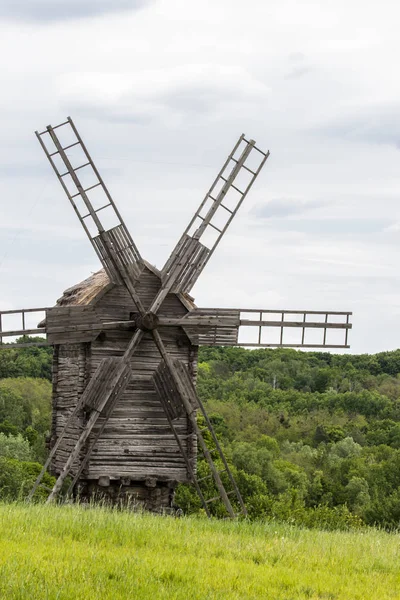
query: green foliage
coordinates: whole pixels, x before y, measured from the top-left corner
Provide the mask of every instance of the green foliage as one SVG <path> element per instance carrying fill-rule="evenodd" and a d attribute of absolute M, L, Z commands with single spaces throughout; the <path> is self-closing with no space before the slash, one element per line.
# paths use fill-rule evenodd
<path fill-rule="evenodd" d="M 0 455 L 0 499 L 9 501 L 25 499 L 32 487 L 41 470 L 41 465 L 37 463 L 8 458 Z M 35 493 L 34 499 L 43 501 L 48 495 L 48 488 L 53 487 L 56 479 L 45 473 L 42 481 L 42 485 L 47 487 L 39 487 Z"/>
<path fill-rule="evenodd" d="M 14 458 L 23 461 L 28 461 L 32 459 L 32 449 L 28 441 L 19 434 L 17 436 L 9 435 L 5 435 L 4 433 L 0 433 L 0 457 L 10 458 Z"/>
<path fill-rule="evenodd" d="M 31 377 L 10 378 L 0 379 L 0 433 L 13 436 L 23 436 L 30 446 L 31 454 L 27 459 L 32 458 L 43 462 L 46 454 L 45 443 L 45 437 L 49 433 L 51 412 L 51 383 L 46 379 L 39 379 Z"/>
<path fill-rule="evenodd" d="M 52 352 L 52 347 L 33 347 L 27 348 L 1 348 L 0 353 L 0 378 L 21 377 L 25 377 L 44 378 L 51 381 Z M 24 342 L 30 340 L 31 342 L 42 338 L 21 338 L 16 341 Z"/>
<path fill-rule="evenodd" d="M 389 528 L 398 527 L 399 519 L 398 501 L 400 492 L 400 350 L 369 356 L 334 355 L 323 353 L 304 353 L 287 349 L 247 351 L 241 348 L 202 348 L 200 354 L 198 390 L 207 407 L 227 455 L 240 482 L 246 504 L 252 517 L 268 516 L 306 525 L 344 528 L 357 526 L 361 523 L 374 524 Z"/>
<path fill-rule="evenodd" d="M 8 419 L 15 425 L 27 426 L 31 426 L 41 433 L 48 431 L 51 412 L 51 383 L 46 379 L 41 379 L 30 377 L 20 377 L 18 378 L 10 378 L 0 379 L 0 408 L 3 402 L 3 396 L 12 395 L 13 399 L 14 405 L 19 411 L 23 411 L 24 415 L 21 422 L 18 423 L 13 421 L 10 415 L 5 414 L 3 419 L 0 417 L 1 420 Z"/>

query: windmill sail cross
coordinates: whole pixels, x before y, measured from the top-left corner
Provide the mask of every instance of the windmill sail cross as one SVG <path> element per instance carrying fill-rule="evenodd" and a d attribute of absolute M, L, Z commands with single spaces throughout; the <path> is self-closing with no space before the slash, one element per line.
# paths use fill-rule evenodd
<path fill-rule="evenodd" d="M 0 346 L 11 347 L 5 341 L 20 335 L 40 334 L 48 336 L 42 343 L 54 346 L 52 441 L 50 455 L 31 493 L 32 498 L 47 467 L 58 477 L 48 501 L 57 497 L 67 476 L 72 477 L 67 495 L 81 493 L 85 498 L 100 494 L 113 502 L 135 497 L 150 510 L 171 509 L 174 491 L 178 482 L 192 482 L 197 491 L 206 515 L 211 516 L 215 501 L 219 502 L 229 517 L 246 514 L 245 505 L 206 411 L 195 390 L 197 357 L 199 345 L 289 346 L 298 347 L 347 348 L 351 313 L 347 312 L 196 308 L 188 294 L 207 264 L 270 155 L 257 147 L 255 141 L 240 137 L 162 270 L 158 271 L 142 258 L 108 190 L 71 118 L 64 122 L 35 133 L 104 269 L 68 290 L 54 308 L 0 311 Z M 203 456 L 209 474 L 199 479 L 196 465 L 199 454 Z M 44 310 L 39 323 L 33 326 L 26 318 Z M 241 338 L 242 331 L 256 332 L 253 343 Z M 216 491 L 210 495 L 203 481 L 212 479 Z M 332 332 L 342 336 L 335 345 L 329 337 Z M 307 339 L 310 332 L 320 335 L 320 341 Z M 292 331 L 300 334 L 298 344 L 291 339 Z M 15 325 L 9 323 L 10 316 L 21 320 Z M 80 153 L 81 161 L 75 162 L 75 152 Z M 85 184 L 88 171 L 93 180 Z M 270 339 L 271 332 L 278 333 L 274 340 Z"/>

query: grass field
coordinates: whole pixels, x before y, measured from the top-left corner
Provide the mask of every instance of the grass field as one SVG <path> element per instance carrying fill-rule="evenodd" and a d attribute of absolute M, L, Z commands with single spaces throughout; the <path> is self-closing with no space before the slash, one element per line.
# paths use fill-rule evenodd
<path fill-rule="evenodd" d="M 261 598 L 279 600 L 309 599 L 340 600 L 373 600 L 400 599 L 400 536 L 372 530 L 352 533 L 309 531 L 274 523 L 212 522 L 203 519 L 160 517 L 76 506 L 53 507 L 0 504 L 0 599 L 54 600 L 128 599 L 246 599 Z"/>

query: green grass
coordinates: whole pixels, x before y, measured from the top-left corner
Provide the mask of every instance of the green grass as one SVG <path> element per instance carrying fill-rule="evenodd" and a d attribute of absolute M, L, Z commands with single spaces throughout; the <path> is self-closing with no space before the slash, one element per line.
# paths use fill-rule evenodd
<path fill-rule="evenodd" d="M 8 600 L 19 599 L 39 600 L 144 599 L 256 599 L 290 600 L 306 599 L 341 600 L 383 600 L 400 598 L 400 540 L 398 536 L 374 530 L 368 530 L 351 533 L 310 531 L 274 523 L 219 522 L 202 519 L 161 517 L 77 506 L 55 507 L 0 504 L 0 598 Z"/>

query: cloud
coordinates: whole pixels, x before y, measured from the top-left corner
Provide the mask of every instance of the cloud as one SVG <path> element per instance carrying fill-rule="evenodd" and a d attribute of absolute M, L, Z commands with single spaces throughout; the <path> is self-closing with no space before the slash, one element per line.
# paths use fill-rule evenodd
<path fill-rule="evenodd" d="M 279 198 L 275 198 L 268 202 L 256 204 L 249 215 L 259 219 L 284 218 L 294 215 L 302 214 L 314 209 L 322 207 L 326 205 L 326 201 L 315 200 L 311 201 L 305 201 L 301 199 Z"/>
<path fill-rule="evenodd" d="M 41 177 L 47 174 L 48 171 L 47 166 L 43 161 L 41 162 L 37 161 L 31 164 L 26 164 L 22 161 L 17 163 L 4 163 L 0 165 L 0 178 L 7 177 L 13 178 L 22 176 L 27 177 Z"/>
<path fill-rule="evenodd" d="M 162 267 L 241 131 L 256 139 L 261 149 L 271 148 L 271 156 L 198 283 L 195 293 L 199 305 L 350 309 L 355 310 L 354 351 L 371 351 L 397 346 L 400 338 L 398 264 L 400 257 L 400 220 L 398 155 L 400 90 L 395 76 L 399 44 L 397 28 L 400 6 L 392 2 L 390 10 L 378 12 L 372 3 L 364 3 L 361 15 L 358 0 L 300 3 L 293 0 L 272 3 L 232 0 L 189 2 L 182 0 L 160 0 L 149 2 L 66 0 L 3 0 L 0 4 L 0 58 L 2 62 L 2 140 L 0 158 L 0 261 L 3 256 L 0 308 L 50 304 L 65 289 L 98 268 L 98 260 L 32 132 L 72 116 L 144 258 Z M 371 322 L 379 323 L 379 329 L 371 329 Z"/>
<path fill-rule="evenodd" d="M 75 112 L 84 112 L 114 121 L 133 121 L 145 123 L 154 119 L 168 120 L 171 124 L 180 121 L 184 117 L 221 115 L 226 111 L 265 102 L 269 94 L 269 88 L 243 68 L 229 65 L 195 64 L 188 64 L 167 69 L 159 69 L 120 73 L 103 72 L 71 73 L 60 76 L 57 82 L 58 93 L 61 103 L 73 108 Z"/>
<path fill-rule="evenodd" d="M 280 231 L 288 231 L 299 232 L 311 235 L 329 235 L 338 238 L 344 236 L 368 236 L 385 232 L 390 224 L 390 219 L 380 218 L 375 218 L 371 219 L 365 218 L 321 218 L 319 219 L 306 217 L 308 218 L 292 218 L 278 221 L 274 221 L 272 227 Z"/>
<path fill-rule="evenodd" d="M 351 141 L 364 142 L 372 144 L 388 144 L 400 149 L 400 107 L 398 103 L 394 104 L 378 104 L 371 106 L 360 105 L 349 109 L 342 110 L 342 116 L 329 120 L 327 125 L 323 125 L 318 129 L 320 133 L 334 137 L 344 138 Z"/>
<path fill-rule="evenodd" d="M 355 214 L 352 207 L 344 205 L 342 215 L 330 211 L 332 203 L 328 200 L 312 200 L 306 201 L 302 199 L 286 198 L 275 198 L 269 202 L 257 203 L 249 213 L 252 226 L 262 230 L 266 228 L 281 232 L 289 232 L 317 236 L 336 236 L 337 238 L 347 236 L 365 236 L 386 234 L 385 240 L 388 241 L 388 233 L 398 232 L 400 228 L 398 222 L 393 222 L 393 218 L 379 216 L 375 214 L 368 216 L 366 209 L 362 215 Z"/>
<path fill-rule="evenodd" d="M 285 79 L 294 79 L 299 78 L 307 74 L 311 71 L 312 71 L 312 68 L 307 66 L 296 66 L 291 69 L 287 75 L 286 73 Z"/>
<path fill-rule="evenodd" d="M 137 10 L 148 4 L 150 0 L 70 0 L 66 1 L 52 0 L 2 0 L 0 4 L 0 17 L 16 21 L 35 22 L 47 22 L 69 20 L 94 16 L 101 15 L 105 13 Z"/>
<path fill-rule="evenodd" d="M 300 52 L 291 53 L 288 57 L 288 60 L 290 64 L 290 69 L 286 75 L 285 74 L 285 79 L 295 79 L 299 78 L 313 70 L 311 66 L 306 63 L 307 59 L 306 55 Z"/>

